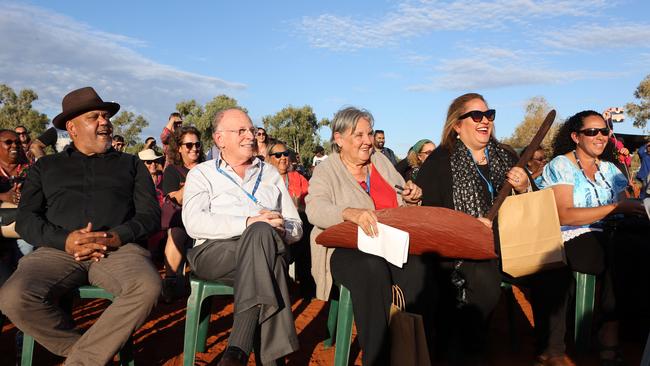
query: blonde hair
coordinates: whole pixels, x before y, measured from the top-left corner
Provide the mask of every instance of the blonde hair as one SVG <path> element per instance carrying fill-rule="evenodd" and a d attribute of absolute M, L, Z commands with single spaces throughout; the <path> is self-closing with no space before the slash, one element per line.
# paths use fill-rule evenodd
<path fill-rule="evenodd" d="M 458 134 L 454 128 L 458 123 L 464 107 L 467 102 L 475 99 L 479 99 L 487 105 L 487 103 L 482 95 L 477 93 L 469 93 L 462 95 L 453 100 L 449 107 L 446 120 L 443 129 L 440 145 L 446 148 L 451 152 L 454 148 Z"/>

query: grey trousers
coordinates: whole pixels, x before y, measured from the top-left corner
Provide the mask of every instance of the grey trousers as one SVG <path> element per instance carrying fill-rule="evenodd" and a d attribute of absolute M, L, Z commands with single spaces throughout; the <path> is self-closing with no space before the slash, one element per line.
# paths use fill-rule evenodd
<path fill-rule="evenodd" d="M 220 240 L 210 240 L 189 250 L 187 257 L 194 274 L 203 279 L 220 281 L 234 286 L 234 312 L 241 312 L 256 306 L 261 305 L 259 322 L 260 328 L 260 338 L 259 357 L 265 365 L 297 350 L 299 346 L 292 313 L 286 278 L 286 263 L 285 256 L 288 249 L 279 235 L 271 226 L 265 223 L 257 222 L 248 227 L 239 238 Z"/>
<path fill-rule="evenodd" d="M 161 288 L 160 276 L 151 262 L 149 251 L 136 244 L 126 244 L 97 262 L 91 261 L 76 262 L 72 255 L 54 248 L 42 247 L 21 259 L 15 272 L 0 290 L 0 309 L 18 328 L 34 337 L 36 341 L 53 353 L 67 358 L 65 365 L 106 365 L 122 347 L 133 332 L 142 325 L 157 301 Z M 76 288 L 87 284 L 96 285 L 113 294 L 115 299 L 101 315 L 92 327 L 83 334 L 74 328 L 73 319 L 58 306 L 58 298 Z"/>

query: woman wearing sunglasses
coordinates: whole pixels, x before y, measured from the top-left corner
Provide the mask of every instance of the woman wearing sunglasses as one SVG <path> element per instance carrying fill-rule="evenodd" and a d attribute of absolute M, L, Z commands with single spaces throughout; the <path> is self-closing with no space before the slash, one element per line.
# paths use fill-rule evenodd
<path fill-rule="evenodd" d="M 410 148 L 404 163 L 398 163 L 397 169 L 403 177 L 405 181 L 415 181 L 421 167 L 424 162 L 437 146 L 429 139 L 422 139 L 417 142 Z M 406 164 L 407 168 L 402 170 L 398 167 L 402 164 Z"/>
<path fill-rule="evenodd" d="M 257 157 L 265 161 L 268 157 L 268 150 L 269 138 L 265 129 L 261 127 L 258 127 L 255 136 L 256 141 L 257 145 Z"/>
<path fill-rule="evenodd" d="M 194 126 L 182 126 L 175 134 L 169 145 L 171 162 L 164 170 L 162 183 L 163 193 L 178 204 L 182 206 L 185 179 L 189 170 L 205 160 L 204 153 L 201 147 L 201 134 Z M 184 284 L 182 263 L 185 256 L 186 248 L 192 245 L 192 241 L 182 226 L 179 222 L 177 227 L 170 227 L 164 253 L 165 259 L 165 275 L 162 292 L 163 300 L 169 303 L 182 294 Z"/>
<path fill-rule="evenodd" d="M 304 211 L 304 199 L 308 192 L 309 183 L 301 174 L 295 171 L 289 171 L 289 159 L 290 153 L 285 144 L 279 141 L 275 140 L 268 144 L 267 155 L 268 157 L 266 161 L 277 168 L 289 192 L 294 203 L 299 210 L 300 211 Z"/>
<path fill-rule="evenodd" d="M 618 349 L 618 318 L 616 311 L 610 259 L 606 254 L 611 252 L 611 224 L 620 214 L 643 215 L 645 211 L 641 202 L 624 199 L 624 190 L 628 183 L 626 177 L 614 164 L 615 159 L 613 155 L 604 153 L 611 132 L 602 116 L 594 111 L 582 111 L 569 118 L 560 128 L 554 142 L 554 157 L 544 169 L 541 181 L 541 188 L 551 187 L 554 193 L 563 235 L 565 252 L 569 268 L 566 269 L 563 281 L 555 281 L 554 286 L 567 288 L 555 316 L 563 330 L 571 280 L 571 270 L 598 275 L 602 285 L 599 298 L 602 323 L 599 334 L 601 365 L 622 365 L 623 361 Z M 557 335 L 557 342 L 563 341 L 564 332 Z"/>
<path fill-rule="evenodd" d="M 496 111 L 489 108 L 483 96 L 474 92 L 457 97 L 449 107 L 440 145 L 424 162 L 417 175 L 416 184 L 422 188 L 422 205 L 443 207 L 463 212 L 476 217 L 491 229 L 492 223 L 484 218 L 502 186 L 508 181 L 519 194 L 529 190 L 529 179 L 524 170 L 515 166 L 517 159 L 493 137 Z M 472 261 L 466 260 L 447 260 L 441 259 L 439 316 L 436 318 L 440 343 L 436 350 L 454 349 L 448 356 L 450 362 L 461 364 L 483 364 L 487 332 L 488 320 L 499 299 L 501 278 L 497 260 Z"/>

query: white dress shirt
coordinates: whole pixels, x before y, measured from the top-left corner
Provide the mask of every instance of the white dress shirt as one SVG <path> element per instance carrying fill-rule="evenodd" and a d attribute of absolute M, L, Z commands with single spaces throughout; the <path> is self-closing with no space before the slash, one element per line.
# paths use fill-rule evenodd
<path fill-rule="evenodd" d="M 269 210 L 280 212 L 283 217 L 285 230 L 284 241 L 289 244 L 298 241 L 302 235 L 302 222 L 281 176 L 275 167 L 256 158 L 247 169 L 243 179 L 218 155 L 215 159 L 204 162 L 191 169 L 187 176 L 184 188 L 182 216 L 183 222 L 188 235 L 196 240 L 195 246 L 200 245 L 208 239 L 227 239 L 242 235 L 246 227 L 247 218 L 259 215 L 259 211 L 265 208 Z M 254 196 L 258 203 L 246 194 L 252 192 L 261 173 L 261 178 Z M 222 172 L 217 169 L 218 165 Z"/>

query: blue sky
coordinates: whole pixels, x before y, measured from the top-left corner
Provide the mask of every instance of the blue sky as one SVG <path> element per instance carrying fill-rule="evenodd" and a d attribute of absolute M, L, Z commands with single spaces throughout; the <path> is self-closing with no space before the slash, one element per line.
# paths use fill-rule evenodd
<path fill-rule="evenodd" d="M 177 101 L 195 98 L 202 104 L 221 93 L 232 96 L 248 109 L 255 123 L 289 105 L 311 105 L 319 118 L 330 117 L 343 105 L 353 105 L 371 110 L 376 120 L 375 128 L 386 130 L 387 142 L 401 157 L 416 140 L 426 137 L 438 142 L 448 105 L 453 98 L 468 91 L 481 92 L 497 113 L 497 137 L 508 137 L 523 117 L 526 99 L 543 95 L 563 118 L 585 109 L 602 110 L 634 101 L 633 92 L 643 78 L 650 73 L 650 1 L 577 0 L 343 1 L 228 2 L 203 0 L 182 2 L 142 1 L 52 1 L 0 2 L 0 81 L 16 88 L 34 88 L 41 96 L 35 106 L 52 117 L 59 113 L 61 97 L 74 88 L 93 85 L 104 99 L 119 101 L 123 108 L 145 116 L 151 125 L 143 134 L 157 136 Z M 643 133 L 628 121 L 616 126 L 618 132 Z M 322 129 L 321 137 L 329 139 L 329 129 Z"/>

